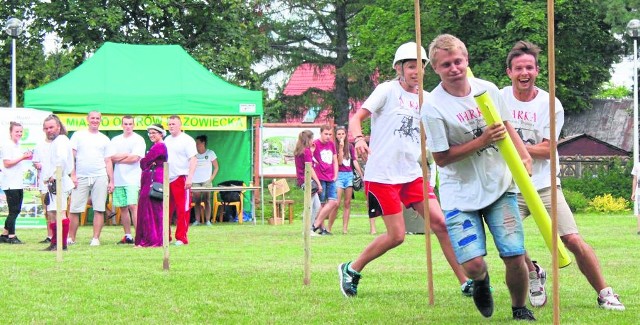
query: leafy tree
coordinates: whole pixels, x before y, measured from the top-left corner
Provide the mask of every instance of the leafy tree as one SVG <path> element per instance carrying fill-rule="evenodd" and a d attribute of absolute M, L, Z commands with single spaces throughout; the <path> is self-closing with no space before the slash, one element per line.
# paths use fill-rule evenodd
<path fill-rule="evenodd" d="M 274 3 L 266 13 L 269 19 L 270 44 L 272 51 L 270 57 L 278 64 L 264 72 L 264 78 L 268 78 L 281 71 L 291 72 L 300 64 L 306 62 L 314 63 L 319 66 L 332 65 L 336 67 L 336 76 L 334 90 L 330 92 L 320 91 L 316 89 L 310 89 L 304 95 L 288 97 L 282 95 L 275 101 L 287 103 L 287 105 L 270 106 L 270 109 L 280 108 L 279 113 L 272 113 L 274 117 L 282 118 L 288 114 L 295 113 L 297 108 L 316 106 L 321 102 L 323 106 L 332 108 L 338 124 L 347 124 L 350 98 L 358 98 L 361 94 L 352 92 L 362 80 L 349 78 L 352 76 L 347 65 L 350 60 L 348 42 L 348 29 L 354 16 L 360 12 L 366 3 L 365 1 L 344 0 L 334 1 L 323 0 L 317 1 L 299 1 L 289 0 Z"/>

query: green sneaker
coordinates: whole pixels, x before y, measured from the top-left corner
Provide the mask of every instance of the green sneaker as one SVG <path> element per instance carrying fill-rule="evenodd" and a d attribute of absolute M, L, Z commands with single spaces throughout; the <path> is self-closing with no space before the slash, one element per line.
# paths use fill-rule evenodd
<path fill-rule="evenodd" d="M 362 274 L 354 271 L 349 271 L 349 266 L 352 262 L 346 262 L 348 263 L 343 263 L 338 266 L 338 271 L 340 283 L 340 287 L 341 291 L 345 297 L 355 297 L 357 294 L 357 287 Z"/>

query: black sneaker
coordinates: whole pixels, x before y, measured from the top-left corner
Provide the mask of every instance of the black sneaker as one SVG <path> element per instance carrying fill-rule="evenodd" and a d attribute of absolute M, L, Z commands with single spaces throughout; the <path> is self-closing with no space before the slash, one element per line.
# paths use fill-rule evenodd
<path fill-rule="evenodd" d="M 333 235 L 333 234 L 324 228 L 322 228 L 321 231 L 321 235 L 325 236 L 326 235 Z"/>
<path fill-rule="evenodd" d="M 357 294 L 357 287 L 362 274 L 354 271 L 353 272 L 348 269 L 351 262 L 347 263 L 343 263 L 338 266 L 338 271 L 340 283 L 340 287 L 341 291 L 345 297 L 355 297 Z"/>
<path fill-rule="evenodd" d="M 533 312 L 525 307 L 522 307 L 518 308 L 512 308 L 513 319 L 516 320 L 532 321 L 536 321 L 535 316 L 534 318 Z"/>
<path fill-rule="evenodd" d="M 488 273 L 487 274 L 485 280 L 482 281 L 474 280 L 473 285 L 473 299 L 476 306 L 479 311 L 484 317 L 488 318 L 492 316 L 494 308 L 494 304 L 490 284 L 490 279 Z"/>
<path fill-rule="evenodd" d="M 38 243 L 47 244 L 51 243 L 51 238 L 48 237 L 43 240 Z"/>
<path fill-rule="evenodd" d="M 312 227 L 311 231 L 317 235 L 322 235 L 324 230 L 324 228 L 320 227 L 315 228 L 317 227 L 312 226 Z"/>
<path fill-rule="evenodd" d="M 0 243 L 8 243 L 8 235 L 0 235 Z"/>
<path fill-rule="evenodd" d="M 118 245 L 125 244 L 134 244 L 134 240 L 131 238 L 129 238 L 125 236 L 121 240 L 117 242 Z"/>
<path fill-rule="evenodd" d="M 8 237 L 7 242 L 9 244 L 23 244 L 23 242 L 19 240 L 17 236 L 13 237 Z"/>
<path fill-rule="evenodd" d="M 43 251 L 56 251 L 57 249 L 57 245 L 55 244 L 50 244 L 49 246 L 42 250 Z M 63 246 L 63 251 L 67 251 L 67 245 Z"/>

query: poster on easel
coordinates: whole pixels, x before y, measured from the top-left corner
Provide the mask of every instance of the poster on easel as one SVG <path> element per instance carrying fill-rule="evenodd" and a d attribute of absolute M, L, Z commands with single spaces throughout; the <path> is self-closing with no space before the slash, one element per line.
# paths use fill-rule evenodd
<path fill-rule="evenodd" d="M 40 110 L 24 108 L 4 108 L 0 107 L 0 114 L 2 118 L 0 121 L 0 157 L 2 157 L 2 152 L 3 148 L 10 144 L 10 122 L 17 122 L 21 124 L 23 128 L 23 135 L 20 141 L 22 150 L 33 150 L 39 142 L 44 141 L 46 136 L 43 130 L 43 125 L 44 119 L 52 112 Z M 22 207 L 20 215 L 16 221 L 16 227 L 45 227 L 46 223 L 44 219 L 44 210 L 41 203 L 40 194 L 37 188 L 37 171 L 32 161 L 22 161 L 21 165 L 24 171 L 23 177 L 24 191 L 24 195 Z M 6 196 L 2 190 L 0 190 L 0 224 L 3 224 L 8 212 Z M 1 170 L 4 165 L 0 163 L 0 180 L 4 177 Z"/>

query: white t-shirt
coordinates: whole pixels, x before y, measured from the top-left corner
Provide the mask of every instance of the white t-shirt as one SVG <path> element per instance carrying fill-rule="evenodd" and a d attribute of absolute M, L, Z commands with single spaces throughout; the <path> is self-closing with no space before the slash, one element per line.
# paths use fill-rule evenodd
<path fill-rule="evenodd" d="M 190 158 L 197 155 L 197 149 L 195 141 L 192 137 L 183 132 L 182 132 L 177 136 L 169 135 L 163 140 L 167 148 L 169 168 L 169 177 L 171 182 L 181 176 L 187 176 L 189 173 L 189 164 Z"/>
<path fill-rule="evenodd" d="M 106 168 L 105 158 L 113 155 L 113 151 L 108 137 L 101 132 L 93 133 L 86 130 L 82 130 L 74 133 L 70 139 L 71 143 L 72 149 L 76 151 L 76 177 L 95 177 L 107 175 Z"/>
<path fill-rule="evenodd" d="M 631 174 L 638 177 L 638 179 L 640 179 L 640 166 L 638 163 L 634 163 Z M 640 181 L 638 181 L 637 186 L 635 187 L 640 188 Z M 640 196 L 640 192 L 636 192 L 638 196 Z"/>
<path fill-rule="evenodd" d="M 123 153 L 136 155 L 141 158 L 145 156 L 146 144 L 142 136 L 136 133 L 132 133 L 130 136 L 126 137 L 122 134 L 118 135 L 111 139 L 111 146 L 115 153 Z M 128 186 L 132 185 L 136 186 L 140 186 L 141 174 L 141 170 L 139 161 L 132 163 L 114 163 L 114 186 Z"/>
<path fill-rule="evenodd" d="M 51 142 L 43 140 L 38 143 L 34 149 L 32 161 L 36 164 L 36 162 L 41 164 L 41 168 L 39 172 L 40 177 L 38 187 L 39 190 L 44 193 L 48 191 L 46 184 L 46 179 L 44 179 L 43 175 L 50 174 L 49 170 L 52 168 L 49 161 L 50 157 Z"/>
<path fill-rule="evenodd" d="M 422 175 L 419 163 L 420 149 L 420 128 L 419 99 L 418 94 L 407 92 L 401 86 L 397 79 L 379 84 L 361 107 L 371 112 L 371 134 L 369 147 L 371 152 L 367 162 L 364 180 L 387 184 L 399 184 L 411 182 Z M 425 90 L 424 95 L 428 94 Z"/>
<path fill-rule="evenodd" d="M 193 183 L 200 183 L 208 181 L 212 174 L 213 170 L 212 162 L 217 159 L 215 152 L 207 148 L 204 153 L 200 154 L 199 152 L 196 156 L 197 160 L 197 164 L 195 172 L 193 178 Z"/>
<path fill-rule="evenodd" d="M 549 93 L 538 88 L 538 94 L 534 99 L 528 102 L 524 102 L 520 101 L 514 97 L 512 86 L 509 86 L 502 89 L 502 94 L 506 104 L 512 115 L 512 125 L 519 135 L 525 145 L 533 145 L 541 143 L 545 139 L 550 140 Z M 549 159 L 534 159 L 532 165 L 532 181 L 537 191 L 551 186 L 551 165 Z M 560 102 L 556 97 L 555 101 L 556 121 L 556 132 L 555 139 L 558 140 L 564 121 L 564 111 Z M 556 166 L 559 166 L 559 158 L 556 153 Z M 560 180 L 557 176 L 556 184 L 560 185 Z M 516 186 L 515 191 L 519 192 Z"/>
<path fill-rule="evenodd" d="M 48 163 L 51 168 L 46 169 L 46 174 L 42 174 L 45 181 L 52 177 L 55 179 L 55 170 L 57 166 L 61 166 L 63 171 L 62 182 L 62 187 L 64 192 L 69 191 L 75 187 L 70 177 L 70 175 L 74 167 L 74 161 L 71 143 L 69 139 L 66 135 L 58 135 L 51 143 L 50 150 L 49 163 Z"/>
<path fill-rule="evenodd" d="M 425 100 L 422 110 L 422 118 L 425 123 L 427 131 L 427 145 L 433 153 L 448 151 L 451 146 L 464 144 L 480 136 L 486 127 L 486 123 L 482 117 L 473 96 L 484 90 L 488 91 L 498 112 L 504 121 L 511 121 L 510 115 L 498 88 L 490 82 L 475 78 L 469 78 L 471 89 L 469 95 L 462 97 L 455 97 L 446 92 L 440 83 Z M 496 145 L 492 144 L 474 153 L 463 159 L 443 167 L 439 167 L 440 193 L 441 206 L 443 210 L 477 211 L 493 203 L 509 189 L 512 179 L 511 174 Z"/>
<path fill-rule="evenodd" d="M 3 169 L 1 186 L 3 190 L 14 189 L 24 189 L 23 181 L 24 182 L 25 163 L 28 161 L 22 161 L 9 168 L 4 166 L 4 160 L 13 160 L 23 157 L 24 152 L 19 143 L 15 143 L 12 141 L 8 141 L 2 149 L 2 169 Z"/>

